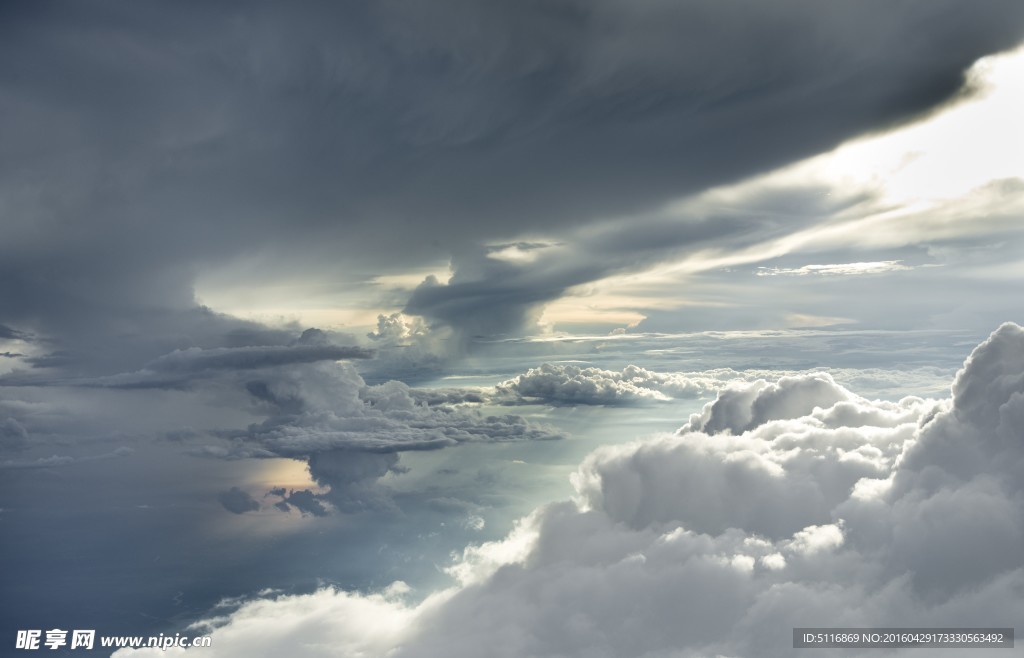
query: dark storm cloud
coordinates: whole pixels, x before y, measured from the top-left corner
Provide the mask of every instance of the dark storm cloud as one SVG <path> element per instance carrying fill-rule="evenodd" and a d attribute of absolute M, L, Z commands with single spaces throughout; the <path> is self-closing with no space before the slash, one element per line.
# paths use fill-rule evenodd
<path fill-rule="evenodd" d="M 321 361 L 373 358 L 374 351 L 366 348 L 321 344 L 310 345 L 228 347 L 207 349 L 193 348 L 171 352 L 147 363 L 141 371 L 82 381 L 82 385 L 121 388 L 180 388 L 186 386 L 192 379 L 213 376 L 220 372 L 234 372 Z"/>
<path fill-rule="evenodd" d="M 146 369 L 161 372 L 179 373 L 212 370 L 242 370 L 255 369 L 295 363 L 309 363 L 326 360 L 357 359 L 372 358 L 374 351 L 363 348 L 326 345 L 320 346 L 301 346 L 257 346 L 242 348 L 219 348 L 204 350 L 197 348 L 176 351 L 161 357 L 147 364 Z"/>
<path fill-rule="evenodd" d="M 681 209 L 654 213 L 621 221 L 609 221 L 574 231 L 565 243 L 536 248 L 523 259 L 498 259 L 493 248 L 483 247 L 457 254 L 452 260 L 453 276 L 445 285 L 429 277 L 411 296 L 404 312 L 423 316 L 437 323 L 453 327 L 464 344 L 478 337 L 535 332 L 536 323 L 545 303 L 556 300 L 571 288 L 619 273 L 646 269 L 653 264 L 705 249 L 738 250 L 789 233 L 864 200 L 860 195 L 832 198 L 817 186 L 784 190 L 763 189 L 745 199 L 745 208 L 721 207 L 694 199 Z M 786 216 L 785 223 L 772 218 Z"/>
<path fill-rule="evenodd" d="M 0 424 L 0 450 L 5 452 L 10 451 L 16 451 L 25 449 L 29 443 L 27 430 L 16 420 L 8 417 L 3 420 Z"/>
<path fill-rule="evenodd" d="M 293 507 L 302 513 L 318 517 L 326 516 L 329 512 L 318 497 L 311 490 L 301 490 L 297 491 L 292 491 L 274 506 L 283 511 L 288 511 L 290 507 Z"/>
<path fill-rule="evenodd" d="M 340 280 L 364 280 L 367 272 L 431 262 L 541 230 L 556 233 L 596 218 L 652 209 L 671 197 L 764 170 L 929 109 L 958 90 L 964 69 L 979 56 L 1010 46 L 1021 36 L 1024 8 L 1017 2 L 846 3 L 576 2 L 447 2 L 436 3 L 244 3 L 6 3 L 0 27 L 0 107 L 5 117 L 4 158 L 0 165 L 4 241 L 0 249 L 0 321 L 52 339 L 51 354 L 35 365 L 99 374 L 130 370 L 174 349 L 227 347 L 224 336 L 246 326 L 197 307 L 191 288 L 198 273 L 259 249 L 267 256 L 262 275 L 300 267 L 334 274 Z M 465 331 L 517 330 L 531 307 L 594 275 L 579 269 L 572 275 L 499 292 L 512 310 L 491 322 L 467 321 Z M 409 306 L 449 322 L 476 315 L 471 307 L 484 296 L 465 279 L 440 299 L 424 290 Z"/>
<path fill-rule="evenodd" d="M 5 325 L 0 324 L 0 339 L 24 340 L 28 338 L 25 334 Z"/>
<path fill-rule="evenodd" d="M 44 376 L 24 375 L 20 373 L 0 378 L 0 383 L 12 386 L 55 384 L 59 385 L 132 389 L 180 389 L 189 387 L 195 379 L 214 377 L 220 373 L 234 373 L 288 365 L 324 361 L 374 358 L 375 351 L 367 348 L 330 344 L 327 334 L 317 329 L 308 329 L 288 345 L 251 345 L 203 349 L 196 347 L 172 351 L 148 362 L 138 371 L 91 378 L 48 379 Z M 267 340 L 282 340 L 288 333 L 271 331 L 241 330 L 227 333 L 222 339 L 230 341 Z M 56 367 L 77 363 L 71 356 L 62 352 L 26 359 L 37 367 Z"/>
<path fill-rule="evenodd" d="M 219 493 L 217 497 L 222 506 L 229 511 L 235 514 L 243 514 L 247 512 L 260 510 L 260 504 L 247 492 L 237 487 L 233 487 L 230 489 Z"/>
<path fill-rule="evenodd" d="M 464 251 L 453 258 L 453 277 L 444 285 L 430 278 L 416 289 L 406 307 L 405 312 L 426 317 L 434 321 L 457 328 L 463 340 L 506 333 L 517 334 L 528 329 L 537 319 L 542 304 L 560 297 L 569 287 L 586 283 L 623 269 L 642 266 L 644 252 L 655 248 L 648 240 L 658 243 L 660 249 L 667 250 L 684 245 L 695 246 L 717 238 L 723 239 L 739 229 L 735 220 L 726 217 L 717 223 L 709 221 L 677 222 L 670 226 L 662 218 L 637 221 L 626 227 L 607 227 L 581 235 L 575 246 L 553 245 L 546 249 L 537 249 L 534 257 L 524 262 L 495 258 L 493 249 L 485 247 Z M 644 237 L 643 245 L 630 245 L 644 229 L 654 229 L 664 240 Z"/>

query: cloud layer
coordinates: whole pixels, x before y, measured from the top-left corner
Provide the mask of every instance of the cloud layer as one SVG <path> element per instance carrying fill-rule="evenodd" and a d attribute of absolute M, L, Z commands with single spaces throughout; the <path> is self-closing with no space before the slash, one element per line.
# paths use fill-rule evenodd
<path fill-rule="evenodd" d="M 815 403 L 825 406 L 832 402 L 858 399 L 837 383 L 833 376 L 845 382 L 883 390 L 900 381 L 905 385 L 912 380 L 911 372 L 863 368 L 834 368 L 831 373 L 776 369 L 744 369 L 718 368 L 700 371 L 656 372 L 633 364 L 617 370 L 571 364 L 545 363 L 497 384 L 492 391 L 437 391 L 432 396 L 441 399 L 488 399 L 505 404 L 521 404 L 629 406 L 696 398 L 718 393 L 718 401 L 690 420 L 690 427 L 715 432 L 727 426 L 741 430 L 744 424 L 757 424 L 775 414 L 793 412 L 778 407 L 782 405 L 797 405 L 809 412 Z M 935 370 L 918 368 L 912 373 L 921 376 L 921 389 L 933 388 L 938 380 Z M 800 389 L 806 396 L 793 395 L 789 388 Z M 772 384 L 765 378 L 779 378 Z M 860 404 L 873 404 L 860 399 Z M 429 395 L 426 390 L 417 395 Z"/>
<path fill-rule="evenodd" d="M 373 358 L 374 350 L 333 344 L 326 333 L 310 328 L 296 338 L 286 339 L 286 331 L 272 337 L 284 344 L 179 349 L 148 361 L 141 370 L 97 377 L 27 379 L 15 391 L 33 401 L 0 401 L 0 467 L 46 467 L 111 456 L 107 444 L 112 440 L 135 446 L 157 438 L 172 442 L 190 454 L 219 459 L 270 458 L 280 457 L 304 461 L 319 491 L 305 489 L 279 492 L 275 507 L 321 516 L 335 508 L 347 511 L 391 507 L 390 492 L 377 481 L 388 474 L 405 472 L 399 461 L 401 452 L 439 449 L 470 443 L 563 439 L 564 433 L 511 413 L 487 414 L 477 408 L 485 399 L 479 391 L 456 389 L 420 390 L 394 380 L 369 386 L 354 367 L 340 360 Z M 233 489 L 217 494 L 223 508 L 240 514 L 261 507 L 245 491 Z M 138 405 L 132 426 L 126 425 L 124 408 L 129 405 Z M 86 395 L 93 400 L 87 414 L 76 406 Z M 45 452 L 78 453 L 76 457 Z"/>
<path fill-rule="evenodd" d="M 426 9 L 394 1 L 358 6 L 319 3 L 300 9 L 271 2 L 209 2 L 181 13 L 159 5 L 43 8 L 25 2 L 5 8 L 0 47 L 0 104 L 9 127 L 0 187 L 5 233 L 0 249 L 0 337 L 32 336 L 32 365 L 91 375 L 128 371 L 175 349 L 226 347 L 231 331 L 259 327 L 215 314 L 197 304 L 196 287 L 205 280 L 228 280 L 256 304 L 271 286 L 306 277 L 338 297 L 372 279 L 453 262 L 454 277 L 387 304 L 456 328 L 460 338 L 520 332 L 532 325 L 541 306 L 577 286 L 725 236 L 746 243 L 788 231 L 819 212 L 812 206 L 784 227 L 756 218 L 709 216 L 682 222 L 664 218 L 609 232 L 599 223 L 610 218 L 655 212 L 673 199 L 774 168 L 931 110 L 961 89 L 965 71 L 981 56 L 1014 46 L 1024 28 L 1024 12 L 1016 3 L 993 0 L 979 4 L 870 2 L 850 8 L 798 0 L 741 3 L 739 11 L 711 2 L 645 4 L 567 0 L 535 4 L 443 0 Z M 511 266 L 507 256 L 571 238 L 575 243 L 555 262 L 531 269 Z M 590 240 L 578 240 L 574 230 L 596 226 Z"/>
<path fill-rule="evenodd" d="M 490 415 L 459 405 L 474 396 L 459 395 L 451 405 L 452 395 L 425 396 L 396 380 L 369 387 L 351 366 L 336 361 L 265 369 L 245 378 L 245 386 L 266 419 L 243 430 L 220 432 L 222 440 L 202 448 L 202 454 L 231 458 L 246 457 L 285 457 L 306 460 L 312 479 L 326 489 L 325 493 L 291 492 L 281 502 L 317 516 L 327 512 L 322 503 L 327 501 L 342 511 L 389 505 L 387 488 L 378 486 L 377 480 L 391 472 L 402 472 L 398 453 L 413 450 L 433 450 L 470 442 L 492 442 L 560 439 L 563 435 L 556 430 L 532 423 L 515 414 Z"/>
<path fill-rule="evenodd" d="M 439 656 L 790 656 L 793 626 L 1012 626 L 1024 611 L 1024 487 L 1024 329 L 1007 323 L 975 349 L 954 381 L 952 402 L 907 398 L 897 403 L 869 402 L 818 374 L 749 386 L 742 397 L 727 391 L 674 435 L 596 450 L 574 474 L 578 500 L 546 505 L 521 521 L 505 540 L 468 548 L 451 572 L 461 583 L 418 604 L 405 603 L 401 586 L 371 595 L 324 590 L 311 595 L 250 602 L 215 624 L 213 656 L 270 656 L 285 650 L 304 656 Z"/>

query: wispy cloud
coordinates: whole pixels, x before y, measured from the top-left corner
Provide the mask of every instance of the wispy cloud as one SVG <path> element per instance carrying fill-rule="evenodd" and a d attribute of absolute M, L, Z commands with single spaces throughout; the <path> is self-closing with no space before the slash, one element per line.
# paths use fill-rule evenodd
<path fill-rule="evenodd" d="M 796 268 L 766 267 L 767 266 L 758 267 L 754 273 L 758 276 L 805 276 L 809 275 L 828 276 L 841 276 L 888 273 L 913 269 L 912 266 L 904 265 L 899 259 L 889 261 L 861 262 L 834 264 L 811 264 Z"/>

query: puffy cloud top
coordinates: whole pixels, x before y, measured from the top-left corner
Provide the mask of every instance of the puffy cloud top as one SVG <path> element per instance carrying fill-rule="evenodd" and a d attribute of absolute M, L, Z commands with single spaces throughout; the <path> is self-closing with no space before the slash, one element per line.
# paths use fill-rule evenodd
<path fill-rule="evenodd" d="M 582 367 L 570 364 L 544 364 L 497 385 L 497 393 L 512 395 L 527 401 L 536 401 L 554 404 L 582 404 L 607 405 L 668 400 L 672 398 L 695 397 L 715 388 L 720 383 L 709 376 L 688 376 L 682 373 L 658 373 L 633 365 L 626 366 L 621 372 L 591 367 Z"/>
<path fill-rule="evenodd" d="M 735 434 L 757 427 L 770 420 L 796 418 L 806 415 L 816 408 L 828 408 L 839 402 L 852 400 L 856 397 L 835 382 L 830 374 L 821 372 L 797 376 L 783 377 L 773 384 L 762 380 L 722 391 L 714 403 L 706 406 L 701 414 L 693 416 L 683 430 L 702 431 L 709 433 L 728 431 Z"/>
<path fill-rule="evenodd" d="M 953 414 L 963 422 L 984 427 L 1000 427 L 1011 421 L 1006 414 L 1011 414 L 1021 406 L 1020 396 L 1024 394 L 1024 329 L 1015 324 L 1005 323 L 971 354 L 953 384 L 954 400 Z"/>
<path fill-rule="evenodd" d="M 995 477 L 1018 494 L 1024 490 L 1024 330 L 1018 325 L 1006 323 L 974 350 L 959 372 L 953 385 L 953 402 L 950 411 L 937 415 L 927 426 L 916 446 L 908 450 L 895 482 L 899 491 L 921 486 L 931 491 L 941 487 L 955 486 L 984 477 Z"/>

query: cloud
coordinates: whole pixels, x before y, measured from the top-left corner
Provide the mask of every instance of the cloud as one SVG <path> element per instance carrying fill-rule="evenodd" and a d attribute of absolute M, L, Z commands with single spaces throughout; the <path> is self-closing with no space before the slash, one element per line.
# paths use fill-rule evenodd
<path fill-rule="evenodd" d="M 802 266 L 798 268 L 758 267 L 755 273 L 758 276 L 805 276 L 809 275 L 830 276 L 841 276 L 871 274 L 879 274 L 913 269 L 912 266 L 905 265 L 899 260 L 891 260 L 889 261 L 863 262 L 832 264 L 814 264 Z"/>
<path fill-rule="evenodd" d="M 1024 490 L 1021 470 L 1024 460 L 1024 329 L 1007 323 L 975 349 L 954 381 L 952 400 L 906 399 L 897 403 L 868 402 L 816 373 L 794 382 L 754 385 L 745 405 L 711 405 L 699 419 L 737 415 L 712 436 L 689 425 L 675 435 L 597 449 L 573 476 L 578 500 L 547 504 L 520 521 L 506 539 L 468 548 L 451 572 L 461 583 L 412 604 L 391 593 L 359 594 L 326 589 L 313 594 L 252 601 L 228 617 L 212 621 L 215 656 L 268 656 L 284 650 L 312 656 L 355 656 L 366 650 L 397 657 L 446 656 L 791 656 L 791 628 L 802 626 L 866 627 L 891 626 L 1012 626 L 1024 611 L 1019 591 L 1024 585 Z M 374 624 L 351 625 L 349 614 L 373 614 Z"/>
<path fill-rule="evenodd" d="M 27 335 L 6 325 L 0 324 L 0 339 L 15 340 L 27 340 Z"/>
<path fill-rule="evenodd" d="M 435 326 L 452 329 L 461 349 L 470 349 L 476 340 L 536 333 L 544 305 L 564 295 L 569 290 L 620 273 L 647 269 L 656 263 L 718 246 L 728 245 L 738 249 L 757 243 L 776 233 L 779 227 L 764 224 L 759 214 L 737 212 L 732 208 L 727 213 L 715 208 L 697 208 L 685 213 L 659 210 L 624 221 L 620 218 L 609 219 L 566 232 L 564 241 L 537 252 L 530 261 L 494 259 L 488 246 L 468 247 L 456 253 L 451 262 L 452 277 L 444 284 L 430 276 L 410 295 L 403 313 L 425 317 Z M 823 208 L 831 202 L 819 202 Z M 793 218 L 798 222 L 808 218 Z"/>
<path fill-rule="evenodd" d="M 219 493 L 217 497 L 222 506 L 227 510 L 235 514 L 242 514 L 252 511 L 256 511 L 260 509 L 260 504 L 247 492 L 237 487 L 233 487 L 230 489 Z"/>
<path fill-rule="evenodd" d="M 274 504 L 276 508 L 286 511 L 293 507 L 302 513 L 317 517 L 327 516 L 329 512 L 328 508 L 322 503 L 322 497 L 308 490 L 293 490 L 287 493 L 287 495 L 282 494 L 282 500 Z"/>
<path fill-rule="evenodd" d="M 995 477 L 1017 494 L 1024 489 L 1024 454 L 1021 449 L 1021 424 L 1024 420 L 1024 333 L 1019 325 L 1007 323 L 975 350 L 958 373 L 953 385 L 953 405 L 948 412 L 935 417 L 926 428 L 927 440 L 921 439 L 907 451 L 894 483 L 894 491 L 910 491 L 916 488 L 932 492 L 940 488 L 971 482 L 983 477 Z"/>
<path fill-rule="evenodd" d="M 169 353 L 149 362 L 139 371 L 98 377 L 64 380 L 57 383 L 76 386 L 131 389 L 174 389 L 192 387 L 196 380 L 215 377 L 222 373 L 235 373 L 287 365 L 351 359 L 370 359 L 375 355 L 372 349 L 322 344 L 321 345 L 255 346 L 202 349 L 194 347 Z M 24 383 L 46 383 L 46 378 L 37 380 L 27 379 Z"/>
<path fill-rule="evenodd" d="M 357 510 L 388 503 L 387 481 L 402 467 L 400 453 L 480 441 L 548 439 L 558 434 L 513 415 L 480 413 L 472 407 L 476 393 L 425 393 L 384 382 L 435 368 L 448 352 L 433 348 L 449 334 L 460 347 L 481 337 L 534 332 L 543 305 L 613 274 L 631 273 L 682 255 L 700 260 L 706 251 L 766 253 L 760 246 L 821 222 L 857 202 L 858 195 L 827 199 L 817 186 L 767 191 L 750 204 L 697 204 L 675 213 L 665 203 L 757 174 L 935 109 L 959 93 L 971 62 L 1020 40 L 1024 10 L 1013 2 L 872 4 L 852 9 L 797 0 L 745 2 L 740 12 L 713 2 L 635 4 L 609 0 L 532 3 L 441 0 L 427 8 L 389 0 L 365 5 L 320 3 L 301 8 L 260 0 L 245 4 L 213 0 L 179 11 L 157 4 L 52 10 L 29 4 L 3 10 L 0 45 L 0 106 L 7 128 L 0 172 L 0 336 L 27 344 L 1 348 L 28 355 L 3 367 L 28 368 L 0 376 L 5 395 L 58 410 L 9 413 L 32 440 L 10 465 L 73 463 L 101 442 L 178 436 L 167 448 L 227 458 L 286 456 L 306 462 L 321 488 L 293 489 L 288 508 Z M 292 313 L 321 313 L 338 327 L 338 308 L 385 320 L 370 337 L 329 338 L 332 345 L 374 344 L 381 356 L 358 378 L 329 364 L 345 349 L 297 342 Z M 450 260 L 453 278 L 430 279 L 408 297 L 375 283 L 384 277 L 443 271 Z M 998 225 L 991 204 L 971 202 L 952 209 Z M 276 328 L 203 305 L 233 289 L 232 309 Z M 944 218 L 942 235 L 959 235 L 979 223 Z M 423 319 L 428 331 L 409 318 L 387 319 L 399 307 Z M 285 310 L 267 307 L 266 299 L 290 298 Z M 1013 191 L 1010 185 L 990 191 L 996 202 Z M 10 430 L 4 440 L 21 447 L 21 431 Z M 821 317 L 818 309 L 783 309 Z M 611 399 L 629 398 L 620 385 Z"/>
<path fill-rule="evenodd" d="M 297 337 L 292 332 L 243 328 L 230 336 L 237 346 L 177 350 L 147 362 L 141 370 L 98 377 L 45 377 L 6 383 L 33 403 L 14 401 L 0 405 L 7 419 L 0 427 L 0 450 L 9 454 L 33 447 L 35 453 L 0 462 L 4 468 L 53 466 L 91 459 L 114 434 L 129 442 L 147 438 L 172 441 L 180 451 L 215 459 L 285 458 L 303 461 L 320 490 L 292 490 L 273 506 L 319 516 L 334 510 L 348 512 L 394 509 L 391 490 L 378 481 L 386 476 L 405 472 L 399 461 L 401 452 L 439 449 L 472 443 L 561 439 L 564 433 L 511 414 L 486 414 L 478 408 L 486 399 L 481 391 L 460 389 L 419 390 L 394 380 L 370 386 L 347 360 L 369 358 L 375 350 L 334 344 L 339 335 L 310 328 Z M 220 496 L 223 507 L 234 512 L 252 507 L 237 492 Z M 79 456 L 60 456 L 72 438 Z M 125 419 L 124 408 L 132 408 L 131 425 Z M 248 344 L 273 339 L 287 344 Z M 28 442 L 29 432 L 41 439 Z"/>
<path fill-rule="evenodd" d="M 66 455 L 50 455 L 52 456 L 26 460 L 5 460 L 0 463 L 0 468 L 24 468 L 28 469 L 39 468 L 49 468 L 69 465 L 76 461 L 73 457 Z"/>
<path fill-rule="evenodd" d="M 791 0 L 730 11 L 713 2 L 645 5 L 567 0 L 524 7 L 508 0 L 483 5 L 447 0 L 422 8 L 389 1 L 369 8 L 322 4 L 301 10 L 264 1 L 248 7 L 213 1 L 183 13 L 156 6 L 53 13 L 26 7 L 6 11 L 0 61 L 10 156 L 0 172 L 6 232 L 0 250 L 0 302 L 4 335 L 29 334 L 49 351 L 34 364 L 86 377 L 125 372 L 177 349 L 225 347 L 224 334 L 257 324 L 222 316 L 197 303 L 202 288 L 217 280 L 254 292 L 286 278 L 339 295 L 366 292 L 370 281 L 453 260 L 458 267 L 452 283 L 425 287 L 408 299 L 407 310 L 466 335 L 515 333 L 533 324 L 536 307 L 575 287 L 654 259 L 644 246 L 694 244 L 741 229 L 727 221 L 665 222 L 631 231 L 595 231 L 595 241 L 572 246 L 578 257 L 536 278 L 493 255 L 535 254 L 544 262 L 582 227 L 594 227 L 609 218 L 642 216 L 683 195 L 748 177 L 932 110 L 961 90 L 965 70 L 981 56 L 1011 47 L 1020 38 L 1024 12 L 1013 3 L 985 2 L 971 12 L 954 2 L 848 8 Z M 627 254 L 607 262 L 580 263 L 589 248 L 599 260 L 618 243 Z M 485 260 L 496 269 L 474 271 Z"/>
<path fill-rule="evenodd" d="M 832 375 L 849 384 L 857 384 L 883 390 L 905 387 L 914 375 L 920 378 L 914 382 L 924 389 L 945 388 L 935 368 L 922 368 L 898 372 L 868 368 L 834 368 L 831 373 L 773 369 L 745 369 L 718 368 L 700 371 L 655 372 L 631 364 L 619 371 L 565 364 L 546 363 L 496 385 L 492 394 L 477 393 L 460 389 L 453 392 L 451 400 L 467 399 L 474 401 L 481 396 L 505 403 L 568 405 L 631 405 L 700 397 L 718 392 L 717 401 L 691 420 L 691 427 L 714 433 L 726 427 L 738 428 L 747 423 L 757 424 L 774 414 L 793 414 L 783 408 L 788 405 L 809 411 L 808 402 L 826 405 L 852 395 L 836 382 Z M 876 405 L 871 409 L 883 409 L 888 403 L 867 401 L 851 396 L 861 404 Z M 769 384 L 764 377 L 779 378 L 775 384 Z M 800 391 L 790 392 L 791 388 L 804 389 Z"/>
<path fill-rule="evenodd" d="M 126 446 L 122 446 L 108 452 L 81 457 L 53 454 L 47 457 L 16 459 L 6 459 L 0 460 L 0 469 L 48 469 L 76 464 L 128 457 L 135 452 L 133 448 Z M 19 450 L 25 448 L 24 443 L 19 447 L 16 443 L 13 450 Z M 0 444 L 0 447 L 11 448 L 10 444 L 5 445 Z"/>
<path fill-rule="evenodd" d="M 369 339 L 395 345 L 408 342 L 413 339 L 425 336 L 428 330 L 421 319 L 405 316 L 399 312 L 388 315 L 378 315 L 377 322 L 377 330 L 368 334 Z"/>
<path fill-rule="evenodd" d="M 474 409 L 456 409 L 444 404 L 429 405 L 425 402 L 434 396 L 420 396 L 402 382 L 392 381 L 368 387 L 355 370 L 341 362 L 275 369 L 247 382 L 247 389 L 271 415 L 264 422 L 252 425 L 239 436 L 279 455 L 303 454 L 313 451 L 339 449 L 383 453 L 442 447 L 473 440 L 492 441 L 555 438 L 559 433 L 529 423 L 515 415 L 485 415 Z M 247 442 L 238 449 L 247 451 Z"/>
<path fill-rule="evenodd" d="M 675 435 L 643 444 L 601 449 L 586 459 L 575 476 L 575 483 L 587 507 L 600 508 L 614 520 L 640 529 L 655 523 L 677 522 L 694 531 L 715 535 L 734 527 L 779 540 L 809 525 L 829 523 L 834 506 L 846 500 L 855 484 L 863 478 L 885 478 L 922 418 L 940 403 L 909 397 L 897 403 L 865 400 L 842 389 L 822 372 L 797 377 L 784 377 L 776 384 L 759 381 L 740 390 L 726 389 Z"/>
<path fill-rule="evenodd" d="M 252 323 L 240 322 L 226 316 L 219 316 L 225 325 L 216 340 L 227 345 L 221 347 L 176 349 L 146 362 L 137 370 L 93 376 L 69 376 L 60 370 L 77 362 L 75 355 L 53 352 L 25 359 L 37 368 L 56 369 L 49 372 L 30 372 L 18 371 L 4 374 L 0 379 L 0 384 L 10 386 L 63 386 L 122 389 L 186 389 L 197 380 L 216 377 L 225 373 L 268 368 L 295 363 L 310 363 L 330 360 L 371 359 L 377 354 L 373 348 L 338 345 L 335 340 L 355 340 L 352 336 L 310 328 L 299 333 L 295 327 L 284 329 L 271 329 Z"/>
<path fill-rule="evenodd" d="M 775 383 L 759 380 L 750 385 L 724 390 L 713 403 L 706 405 L 701 414 L 693 416 L 682 431 L 702 431 L 712 434 L 725 430 L 737 433 L 763 425 L 768 420 L 798 418 L 807 414 L 817 407 L 827 408 L 839 402 L 853 399 L 852 395 L 836 383 L 830 374 L 823 372 L 798 376 L 784 377 Z"/>
<path fill-rule="evenodd" d="M 610 323 L 642 322 L 643 329 L 677 331 L 680 326 L 738 328 L 848 324 L 906 328 L 940 317 L 959 327 L 970 321 L 985 331 L 1006 317 L 1003 299 L 1020 272 L 1021 164 L 1012 160 L 990 168 L 984 151 L 999 151 L 1010 129 L 1009 115 L 1018 104 L 1019 85 L 1006 83 L 1020 78 L 1021 51 L 977 63 L 968 76 L 984 92 L 919 123 L 867 139 L 848 142 L 836 150 L 757 177 L 687 197 L 647 215 L 636 214 L 561 235 L 559 246 L 536 254 L 528 263 L 508 261 L 482 268 L 461 254 L 453 263 L 457 275 L 445 285 L 424 287 L 409 308 L 443 323 L 457 322 L 485 335 L 488 320 L 518 310 L 515 332 L 536 332 L 537 307 L 547 305 L 542 318 L 565 330 L 582 325 L 589 331 Z M 908 197 L 892 175 L 903 175 L 925 161 L 928 171 L 958 184 L 955 193 L 918 170 L 915 195 Z M 982 125 L 986 146 L 968 163 L 959 153 L 967 134 L 974 141 Z M 881 303 L 876 294 L 876 274 L 897 273 L 885 281 L 900 302 Z M 985 246 L 988 258 L 966 269 L 963 252 Z M 760 264 L 755 282 L 736 265 Z M 826 259 L 823 264 L 803 265 L 811 253 Z M 959 221 L 964 216 L 983 218 L 969 224 Z M 866 251 L 876 260 L 864 261 Z"/>
<path fill-rule="evenodd" d="M 508 395 L 516 399 L 531 403 L 609 405 L 664 401 L 675 398 L 697 397 L 722 386 L 721 380 L 707 375 L 675 373 L 658 373 L 631 364 L 619 372 L 592 367 L 582 367 L 570 364 L 543 364 L 496 385 L 497 395 Z"/>
<path fill-rule="evenodd" d="M 637 405 L 700 397 L 718 392 L 716 402 L 691 419 L 691 427 L 714 433 L 726 427 L 737 429 L 748 423 L 758 423 L 772 414 L 792 414 L 780 408 L 790 404 L 809 412 L 806 402 L 816 402 L 825 406 L 851 395 L 846 387 L 857 385 L 887 392 L 892 388 L 905 388 L 912 382 L 921 390 L 938 390 L 948 388 L 948 374 L 933 367 L 896 371 L 873 368 L 835 368 L 828 372 L 813 372 L 777 369 L 744 369 L 718 368 L 700 371 L 656 372 L 634 365 L 627 366 L 620 371 L 570 364 L 545 363 L 497 384 L 492 390 L 442 389 L 412 392 L 419 399 L 441 400 L 450 402 L 490 400 L 505 404 L 595 405 Z M 852 396 L 850 414 L 861 405 L 874 405 L 871 409 L 880 410 L 888 403 L 866 401 Z M 773 385 L 765 377 L 777 378 Z M 834 377 L 844 382 L 845 386 L 839 385 Z"/>
<path fill-rule="evenodd" d="M 295 363 L 309 363 L 317 361 L 372 358 L 374 351 L 365 348 L 324 345 L 297 345 L 295 346 L 258 346 L 234 348 L 219 348 L 209 349 L 191 348 L 176 351 L 158 358 L 146 365 L 145 369 L 157 372 L 178 373 L 191 373 L 212 370 L 240 370 L 255 369 Z"/>
<path fill-rule="evenodd" d="M 422 318 L 397 313 L 377 315 L 377 330 L 366 334 L 377 350 L 377 357 L 363 369 L 365 375 L 379 382 L 391 379 L 401 379 L 409 384 L 418 378 L 433 379 L 452 357 L 453 351 L 448 342 L 450 332 L 441 327 L 429 328 Z"/>
<path fill-rule="evenodd" d="M 202 444 L 197 449 L 203 454 L 230 458 L 278 456 L 306 460 L 311 477 L 326 490 L 322 493 L 292 492 L 281 501 L 313 515 L 321 515 L 325 502 L 342 511 L 390 507 L 390 491 L 377 481 L 389 473 L 402 473 L 398 454 L 405 451 L 442 449 L 468 442 L 494 442 L 562 439 L 562 433 L 515 415 L 489 415 L 463 405 L 479 398 L 476 393 L 433 393 L 416 391 L 403 383 L 395 381 L 369 386 L 352 367 L 340 361 L 275 367 L 257 371 L 245 380 L 245 388 L 265 419 L 242 430 L 219 431 L 212 444 Z"/>
<path fill-rule="evenodd" d="M 477 390 L 470 388 L 428 388 L 424 389 L 410 389 L 409 394 L 419 403 L 434 406 L 444 404 L 454 405 L 467 403 L 472 404 L 482 403 L 490 399 L 483 389 Z"/>
<path fill-rule="evenodd" d="M 15 451 L 24 449 L 29 445 L 28 434 L 27 430 L 18 421 L 13 418 L 7 417 L 0 424 L 0 451 Z"/>

